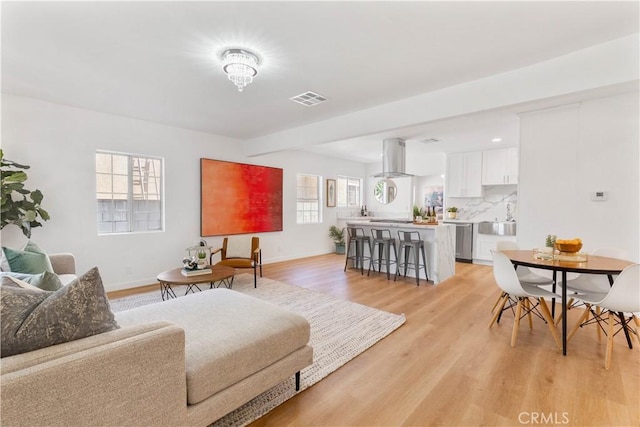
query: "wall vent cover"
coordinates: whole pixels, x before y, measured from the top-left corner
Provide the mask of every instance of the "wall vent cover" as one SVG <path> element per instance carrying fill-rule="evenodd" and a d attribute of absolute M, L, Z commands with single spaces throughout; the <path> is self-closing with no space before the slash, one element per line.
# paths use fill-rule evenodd
<path fill-rule="evenodd" d="M 303 93 L 296 96 L 289 98 L 293 101 L 300 104 L 311 107 L 319 104 L 326 101 L 328 99 L 321 95 L 311 91 L 308 91 Z"/>
<path fill-rule="evenodd" d="M 442 141 L 441 140 L 437 138 L 428 138 L 420 140 L 420 142 L 427 144 L 429 144 L 434 143 Z"/>

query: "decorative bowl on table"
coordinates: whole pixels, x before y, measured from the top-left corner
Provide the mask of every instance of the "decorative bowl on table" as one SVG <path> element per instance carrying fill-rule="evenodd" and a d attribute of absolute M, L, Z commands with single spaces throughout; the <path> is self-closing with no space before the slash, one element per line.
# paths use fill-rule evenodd
<path fill-rule="evenodd" d="M 581 239 L 573 239 L 567 240 L 557 239 L 555 242 L 555 246 L 558 251 L 566 253 L 575 253 L 579 251 L 583 247 Z"/>

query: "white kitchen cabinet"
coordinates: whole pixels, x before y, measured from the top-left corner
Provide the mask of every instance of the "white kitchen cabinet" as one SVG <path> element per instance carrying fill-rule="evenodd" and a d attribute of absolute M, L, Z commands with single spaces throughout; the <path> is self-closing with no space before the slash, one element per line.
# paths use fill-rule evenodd
<path fill-rule="evenodd" d="M 517 147 L 507 148 L 507 180 L 509 184 L 518 184 L 519 166 L 519 151 Z"/>
<path fill-rule="evenodd" d="M 482 157 L 482 185 L 493 185 L 518 184 L 518 149 L 514 147 L 508 148 L 484 151 Z"/>
<path fill-rule="evenodd" d="M 482 197 L 482 152 L 469 152 L 467 153 L 457 153 L 448 155 L 447 160 L 446 187 L 446 193 L 447 197 Z"/>
<path fill-rule="evenodd" d="M 491 250 L 495 250 L 497 242 L 502 241 L 509 241 L 516 242 L 516 236 L 505 236 L 493 235 L 477 234 L 476 239 L 473 256 L 474 260 L 486 261 L 491 262 L 492 258 Z"/>

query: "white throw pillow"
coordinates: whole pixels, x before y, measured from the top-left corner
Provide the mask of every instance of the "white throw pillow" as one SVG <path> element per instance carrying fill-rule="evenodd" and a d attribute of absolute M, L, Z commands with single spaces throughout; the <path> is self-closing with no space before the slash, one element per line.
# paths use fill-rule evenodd
<path fill-rule="evenodd" d="M 226 257 L 229 258 L 251 258 L 251 248 L 252 236 L 248 235 L 242 235 L 236 236 L 229 237 L 227 242 Z"/>

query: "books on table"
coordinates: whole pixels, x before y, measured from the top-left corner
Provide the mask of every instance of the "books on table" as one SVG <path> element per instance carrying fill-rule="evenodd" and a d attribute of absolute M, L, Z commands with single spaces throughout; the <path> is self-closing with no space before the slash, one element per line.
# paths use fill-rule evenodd
<path fill-rule="evenodd" d="M 189 277 L 190 276 L 194 276 L 210 274 L 212 273 L 212 269 L 210 268 L 206 268 L 202 269 L 190 270 L 183 269 L 182 271 L 182 275 Z"/>

